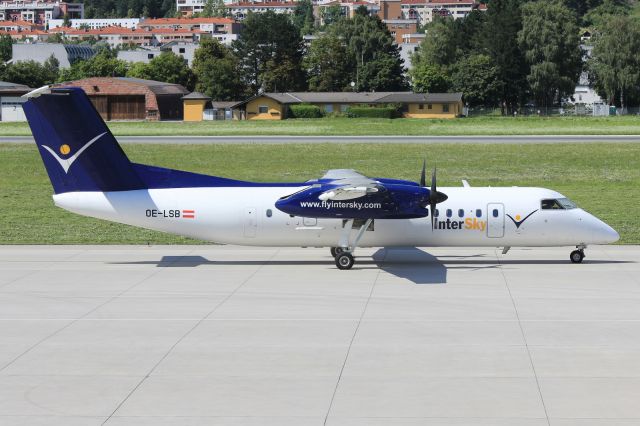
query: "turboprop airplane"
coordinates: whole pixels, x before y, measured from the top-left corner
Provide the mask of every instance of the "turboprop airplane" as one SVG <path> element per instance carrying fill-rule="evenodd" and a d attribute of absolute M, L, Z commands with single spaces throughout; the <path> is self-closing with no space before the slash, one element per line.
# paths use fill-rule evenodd
<path fill-rule="evenodd" d="M 620 238 L 616 231 L 557 192 L 542 188 L 508 187 L 471 187 L 465 180 L 462 187 L 437 188 L 435 168 L 427 188 L 424 162 L 419 183 L 405 180 L 366 177 L 352 170 L 330 170 L 321 178 L 298 183 L 255 183 L 131 163 L 84 92 L 78 88 L 45 88 L 29 92 L 23 107 L 54 190 L 53 200 L 57 206 L 78 214 L 219 243 L 257 246 L 330 247 L 338 269 L 349 269 L 353 266 L 356 247 L 477 246 L 502 247 L 504 255 L 512 247 L 576 246 L 569 256 L 573 263 L 582 263 L 587 245 L 612 243 Z"/>

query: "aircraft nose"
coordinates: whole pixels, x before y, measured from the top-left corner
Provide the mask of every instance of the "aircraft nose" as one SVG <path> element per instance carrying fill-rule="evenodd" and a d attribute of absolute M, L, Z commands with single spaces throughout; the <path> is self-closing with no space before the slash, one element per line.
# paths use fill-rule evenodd
<path fill-rule="evenodd" d="M 596 244 L 609 244 L 618 241 L 620 237 L 617 231 L 607 224 L 597 219 L 597 226 L 593 230 L 593 237 Z"/>

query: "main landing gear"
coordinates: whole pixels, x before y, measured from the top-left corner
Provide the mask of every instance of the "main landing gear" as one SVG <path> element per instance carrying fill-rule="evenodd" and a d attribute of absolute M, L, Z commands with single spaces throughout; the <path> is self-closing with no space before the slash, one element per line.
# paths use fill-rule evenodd
<path fill-rule="evenodd" d="M 373 220 L 369 219 L 361 226 L 355 238 L 351 244 L 349 242 L 351 232 L 353 225 L 353 219 L 351 219 L 346 222 L 340 239 L 339 246 L 330 248 L 331 254 L 335 259 L 336 266 L 342 270 L 347 270 L 352 268 L 355 262 L 353 254 L 357 245 L 364 234 L 371 224 Z"/>
<path fill-rule="evenodd" d="M 576 246 L 577 250 L 572 251 L 570 255 L 570 259 L 572 263 L 581 263 L 583 260 L 585 256 L 584 249 L 587 247 L 583 245 L 578 245 L 580 246 Z"/>

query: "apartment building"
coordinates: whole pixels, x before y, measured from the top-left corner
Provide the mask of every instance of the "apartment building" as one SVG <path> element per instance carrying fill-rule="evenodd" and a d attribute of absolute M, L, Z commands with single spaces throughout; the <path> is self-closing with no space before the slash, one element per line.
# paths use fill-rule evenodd
<path fill-rule="evenodd" d="M 270 10 L 276 13 L 292 14 L 296 8 L 297 2 L 295 1 L 268 1 L 266 2 L 244 2 L 230 3 L 226 5 L 229 12 L 232 17 L 239 21 L 243 20 L 250 12 L 255 13 L 263 13 Z"/>
<path fill-rule="evenodd" d="M 419 25 L 424 25 L 432 21 L 435 16 L 451 17 L 454 19 L 464 18 L 474 10 L 486 11 L 486 5 L 480 3 L 476 0 L 399 0 L 400 6 L 400 16 L 404 19 L 413 19 L 417 20 Z M 386 2 L 391 0 L 380 0 Z"/>
<path fill-rule="evenodd" d="M 324 24 L 323 17 L 325 9 L 338 6 L 341 10 L 341 15 L 347 17 L 352 18 L 359 7 L 365 7 L 370 15 L 380 15 L 381 4 L 377 1 L 372 0 L 370 1 L 365 0 L 359 1 L 337 0 L 322 0 L 317 2 L 314 8 L 314 13 L 319 20 L 321 24 Z"/>
<path fill-rule="evenodd" d="M 98 29 L 106 27 L 115 26 L 134 29 L 143 20 L 139 18 L 116 18 L 112 19 L 106 18 L 98 18 L 94 19 L 70 19 L 70 27 L 76 29 Z M 49 29 L 59 28 L 64 26 L 64 19 L 51 19 L 49 22 Z"/>
<path fill-rule="evenodd" d="M 193 18 L 189 19 L 181 18 L 161 18 L 157 19 L 147 19 L 141 22 L 137 27 L 155 32 L 167 30 L 176 29 L 196 31 L 200 34 L 206 34 L 217 39 L 224 44 L 228 44 L 237 39 L 242 28 L 242 24 L 233 19 L 227 18 Z"/>
<path fill-rule="evenodd" d="M 70 3 L 58 1 L 33 1 L 15 0 L 13 1 L 4 1 L 0 2 L 0 21 L 14 21 L 18 20 L 31 22 L 37 25 L 42 29 L 47 28 L 50 19 L 62 18 L 66 15 L 71 19 L 80 19 L 84 18 L 84 3 Z"/>

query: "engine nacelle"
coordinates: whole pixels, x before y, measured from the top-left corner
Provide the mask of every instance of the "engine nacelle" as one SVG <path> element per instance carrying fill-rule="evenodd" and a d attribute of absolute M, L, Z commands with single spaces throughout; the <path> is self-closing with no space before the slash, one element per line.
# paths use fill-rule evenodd
<path fill-rule="evenodd" d="M 278 209 L 293 216 L 320 218 L 375 219 L 402 219 L 426 217 L 428 212 L 429 189 L 415 185 L 395 184 L 378 185 L 375 192 L 372 191 L 356 198 L 344 199 L 336 199 L 330 198 L 332 191 L 340 186 L 330 185 L 314 185 L 306 189 L 282 198 L 277 201 L 275 205 Z"/>

